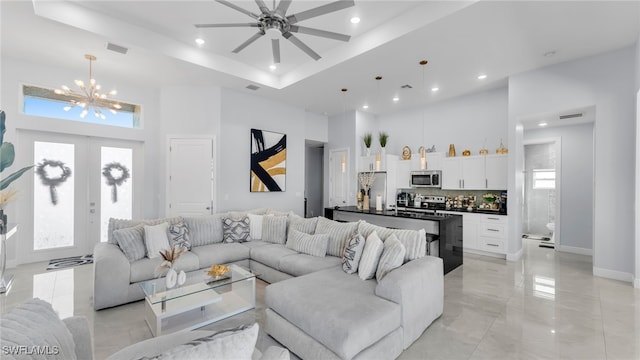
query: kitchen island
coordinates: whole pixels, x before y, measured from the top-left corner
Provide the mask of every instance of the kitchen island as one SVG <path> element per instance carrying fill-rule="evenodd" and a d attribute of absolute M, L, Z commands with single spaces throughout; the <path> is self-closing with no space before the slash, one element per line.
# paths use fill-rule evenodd
<path fill-rule="evenodd" d="M 462 216 L 453 214 L 435 214 L 416 212 L 397 212 L 393 210 L 376 211 L 372 210 L 360 210 L 353 206 L 335 208 L 325 208 L 325 217 L 338 221 L 355 221 L 362 220 L 375 225 L 391 228 L 417 230 L 424 229 L 427 235 L 427 249 L 429 249 L 431 241 L 438 241 L 438 256 L 443 259 L 445 274 L 463 264 L 463 249 Z"/>

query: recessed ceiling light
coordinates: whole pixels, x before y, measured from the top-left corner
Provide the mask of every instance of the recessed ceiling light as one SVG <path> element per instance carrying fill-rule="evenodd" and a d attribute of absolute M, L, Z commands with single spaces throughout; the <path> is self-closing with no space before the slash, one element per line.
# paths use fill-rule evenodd
<path fill-rule="evenodd" d="M 392 100 L 395 102 L 398 102 L 399 101 L 399 97 L 395 96 L 395 98 L 394 96 Z"/>
<path fill-rule="evenodd" d="M 538 124 L 538 126 L 543 127 L 547 126 L 548 124 L 546 122 L 542 122 Z"/>
<path fill-rule="evenodd" d="M 273 64 L 269 66 L 269 69 L 273 71 L 275 71 L 277 68 L 278 67 L 274 64 Z"/>
<path fill-rule="evenodd" d="M 196 44 L 201 46 L 205 44 L 205 40 L 201 38 L 196 38 L 195 40 Z"/>
<path fill-rule="evenodd" d="M 557 53 L 554 51 L 549 51 L 543 54 L 545 55 L 543 56 L 548 57 L 552 57 Z"/>
<path fill-rule="evenodd" d="M 365 104 L 365 105 L 362 106 L 363 109 L 368 109 L 369 107 L 369 106 Z"/>
<path fill-rule="evenodd" d="M 435 92 L 439 91 L 439 88 L 438 87 L 434 87 L 430 90 L 433 92 Z"/>
<path fill-rule="evenodd" d="M 357 24 L 359 23 L 361 19 L 359 17 L 355 16 L 350 19 L 350 22 L 353 24 Z"/>
<path fill-rule="evenodd" d="M 487 75 L 485 74 L 480 74 L 482 75 L 478 75 L 477 78 L 479 80 L 483 80 L 487 78 Z"/>

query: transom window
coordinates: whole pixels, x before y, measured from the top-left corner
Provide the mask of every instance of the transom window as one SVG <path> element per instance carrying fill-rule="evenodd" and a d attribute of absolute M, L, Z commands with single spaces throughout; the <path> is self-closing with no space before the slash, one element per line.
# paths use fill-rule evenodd
<path fill-rule="evenodd" d="M 556 173 L 554 169 L 533 169 L 533 189 L 555 189 L 555 185 Z"/>
<path fill-rule="evenodd" d="M 106 118 L 102 119 L 91 112 L 84 117 L 79 116 L 84 108 L 78 106 L 72 107 L 72 97 L 62 94 L 56 94 L 54 90 L 27 85 L 23 85 L 23 110 L 25 114 L 30 115 L 91 123 L 129 128 L 140 128 L 140 120 L 141 106 L 122 102 L 116 102 L 122 107 L 114 114 L 105 108 L 102 112 Z"/>

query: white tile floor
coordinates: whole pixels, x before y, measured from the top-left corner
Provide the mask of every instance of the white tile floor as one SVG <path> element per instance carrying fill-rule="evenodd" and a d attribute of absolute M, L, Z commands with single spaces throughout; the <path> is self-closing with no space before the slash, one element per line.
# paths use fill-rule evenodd
<path fill-rule="evenodd" d="M 537 241 L 526 240 L 524 257 L 519 261 L 513 262 L 487 257 L 465 254 L 464 265 L 445 276 L 445 313 L 427 329 L 421 338 L 402 354 L 401 359 L 640 359 L 640 291 L 629 284 L 591 276 L 591 257 L 558 252 L 551 249 L 538 248 Z M 45 272 L 46 263 L 35 263 L 8 270 L 17 276 L 9 294 L 0 296 L 0 311 L 3 312 L 25 299 L 37 296 L 51 302 L 63 318 L 72 314 L 87 316 L 92 327 L 96 359 L 102 359 L 125 346 L 150 337 L 150 332 L 143 319 L 143 301 L 95 312 L 92 308 L 92 264 L 58 271 Z M 258 284 L 258 302 L 262 301 L 264 283 Z M 259 319 L 263 310 L 260 306 L 255 317 Z"/>

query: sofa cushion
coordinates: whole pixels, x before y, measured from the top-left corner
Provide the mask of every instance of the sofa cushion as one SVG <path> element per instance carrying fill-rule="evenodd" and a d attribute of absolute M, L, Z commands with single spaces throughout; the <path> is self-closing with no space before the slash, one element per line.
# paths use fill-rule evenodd
<path fill-rule="evenodd" d="M 253 249 L 253 248 L 262 246 L 267 245 L 268 245 L 272 244 L 264 241 L 258 240 L 253 241 L 253 240 L 249 242 L 246 242 L 240 243 L 244 246 L 248 247 L 249 249 Z"/>
<path fill-rule="evenodd" d="M 186 249 L 187 250 L 191 250 L 191 246 L 189 229 L 184 220 L 183 220 L 174 224 L 170 224 L 168 231 L 169 231 L 169 236 L 170 244 L 172 248 L 177 245 Z"/>
<path fill-rule="evenodd" d="M 142 259 L 146 256 L 146 249 L 144 239 L 144 229 L 143 225 L 138 225 L 133 227 L 115 230 L 113 236 L 122 251 L 130 262 Z"/>
<path fill-rule="evenodd" d="M 351 274 L 357 272 L 364 248 L 365 244 L 365 239 L 362 235 L 358 233 L 354 233 L 348 241 L 343 254 L 342 261 L 342 268 L 346 273 Z"/>
<path fill-rule="evenodd" d="M 280 270 L 280 263 L 282 259 L 286 256 L 295 255 L 299 253 L 291 249 L 287 248 L 283 245 L 279 244 L 269 244 L 269 245 L 257 247 L 251 249 L 251 259 L 257 261 L 274 269 Z"/>
<path fill-rule="evenodd" d="M 326 254 L 329 235 L 327 234 L 322 234 L 312 235 L 293 229 L 289 231 L 287 239 L 286 247 L 294 250 L 298 252 L 318 257 L 324 257 Z"/>
<path fill-rule="evenodd" d="M 191 252 L 196 254 L 199 260 L 199 267 L 202 268 L 208 267 L 214 264 L 224 264 L 247 259 L 250 257 L 250 249 L 242 244 L 238 243 L 221 243 L 219 244 L 213 244 L 196 247 L 195 246 Z"/>
<path fill-rule="evenodd" d="M 170 248 L 168 237 L 168 230 L 169 224 L 166 222 L 155 225 L 144 225 L 144 229 L 145 245 L 146 249 L 147 257 L 152 258 L 160 257 L 160 251 L 165 250 L 169 250 Z"/>
<path fill-rule="evenodd" d="M 156 225 L 165 222 L 172 224 L 176 223 L 182 220 L 182 217 L 171 217 L 173 218 L 151 219 L 138 219 L 134 220 L 130 219 L 121 219 L 111 218 L 109 219 L 107 237 L 108 242 L 117 245 L 117 241 L 113 237 L 113 231 L 120 229 L 133 227 L 140 224 L 147 225 Z"/>
<path fill-rule="evenodd" d="M 223 241 L 222 218 L 223 214 L 214 214 L 214 215 L 195 217 L 184 217 L 185 222 L 190 231 L 191 241 L 191 245 L 195 247 L 205 245 L 216 243 L 220 243 Z"/>
<path fill-rule="evenodd" d="M 384 247 L 383 243 L 377 235 L 377 231 L 373 231 L 366 239 L 365 245 L 362 256 L 360 260 L 358 273 L 359 277 L 363 280 L 371 279 L 375 276 L 380 257 L 382 254 Z"/>
<path fill-rule="evenodd" d="M 244 326 L 234 329 L 220 331 L 206 337 L 195 339 L 185 344 L 179 345 L 157 357 L 158 360 L 181 359 L 224 359 L 251 360 L 258 336 L 259 326 L 256 322 L 256 324 Z"/>
<path fill-rule="evenodd" d="M 315 232 L 315 234 L 329 234 L 330 238 L 328 247 L 327 254 L 335 256 L 342 257 L 344 249 L 348 240 L 356 231 L 358 227 L 358 222 L 343 223 L 327 219 L 323 217 L 319 217 Z"/>
<path fill-rule="evenodd" d="M 289 222 L 288 229 L 289 233 L 292 229 L 308 234 L 314 234 L 317 225 L 318 219 L 317 217 L 311 218 L 304 218 L 299 216 L 292 212 L 289 215 Z"/>
<path fill-rule="evenodd" d="M 384 248 L 377 267 L 376 276 L 377 281 L 381 281 L 389 272 L 399 267 L 403 264 L 406 250 L 400 241 L 399 241 L 393 233 L 384 243 Z"/>
<path fill-rule="evenodd" d="M 240 219 L 234 219 L 227 217 L 223 217 L 222 221 L 223 225 L 223 242 L 228 243 L 234 243 L 246 242 L 251 240 L 250 235 L 250 219 L 246 216 Z"/>
<path fill-rule="evenodd" d="M 426 256 L 426 234 L 424 229 L 418 230 L 394 229 L 387 228 L 367 223 L 363 221 L 358 225 L 358 231 L 366 238 L 374 231 L 376 231 L 381 240 L 385 241 L 391 234 L 395 234 L 398 240 L 402 243 L 406 250 L 404 262 L 412 260 Z"/>
<path fill-rule="evenodd" d="M 50 304 L 38 298 L 27 300 L 0 317 L 0 344 L 3 350 L 3 357 L 13 358 L 11 354 L 5 352 L 5 346 L 25 346 L 27 350 L 37 347 L 59 352 L 51 356 L 29 356 L 24 352 L 16 354 L 18 359 L 26 359 L 31 358 L 38 359 L 45 358 L 76 359 L 75 344 L 73 337 L 66 325 L 58 316 Z"/>
<path fill-rule="evenodd" d="M 341 259 L 333 256 L 328 256 L 320 257 L 304 254 L 296 254 L 294 255 L 286 256 L 281 259 L 279 263 L 279 270 L 290 275 L 296 276 L 300 276 L 321 270 L 337 266 L 341 263 Z"/>
<path fill-rule="evenodd" d="M 287 216 L 265 216 L 263 219 L 262 240 L 268 242 L 278 244 L 285 244 L 286 240 L 287 230 Z"/>
<path fill-rule="evenodd" d="M 157 271 L 159 266 L 163 261 L 162 257 L 155 258 L 144 258 L 130 264 L 130 282 L 133 283 L 149 280 L 157 277 L 158 275 Z M 200 269 L 198 256 L 191 252 L 186 252 L 181 254 L 175 262 L 174 267 L 178 272 L 182 270 L 186 272 Z"/>
<path fill-rule="evenodd" d="M 265 301 L 267 306 L 294 325 L 344 359 L 350 359 L 399 327 L 401 323 L 401 309 L 399 305 L 376 296 L 374 291 L 377 284 L 375 280 L 361 281 L 357 276 L 344 273 L 340 266 L 324 270 L 269 285 L 266 289 Z M 327 316 L 327 309 L 331 309 L 331 316 Z"/>

